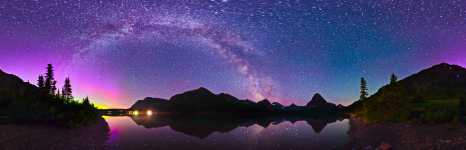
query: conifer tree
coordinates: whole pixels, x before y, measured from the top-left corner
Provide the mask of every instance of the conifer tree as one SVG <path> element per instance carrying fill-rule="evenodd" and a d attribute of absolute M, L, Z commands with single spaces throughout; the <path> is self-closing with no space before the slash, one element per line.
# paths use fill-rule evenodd
<path fill-rule="evenodd" d="M 88 97 L 85 97 L 83 100 L 83 105 L 88 106 L 90 106 L 91 105 Z"/>
<path fill-rule="evenodd" d="M 56 83 L 58 83 L 54 80 L 52 83 L 51 93 L 55 93 L 55 91 L 57 91 Z"/>
<path fill-rule="evenodd" d="M 65 99 L 63 98 L 66 98 L 64 96 L 65 94 L 63 89 L 61 92 L 61 98 Z"/>
<path fill-rule="evenodd" d="M 37 83 L 37 86 L 41 89 L 45 88 L 44 87 L 44 83 L 45 85 L 44 81 L 45 83 L 44 78 L 42 75 L 39 75 Z"/>
<path fill-rule="evenodd" d="M 54 72 L 52 64 L 48 64 L 47 66 L 47 70 L 45 78 L 44 87 L 44 88 L 50 95 L 54 95 L 56 90 L 56 82 L 54 78 Z"/>
<path fill-rule="evenodd" d="M 390 78 L 390 84 L 393 84 L 397 82 L 398 78 L 393 72 Z"/>
<path fill-rule="evenodd" d="M 62 94 L 58 88 L 57 91 L 56 96 L 61 99 L 63 94 L 63 92 Z"/>
<path fill-rule="evenodd" d="M 367 99 L 368 95 L 368 91 L 367 84 L 366 80 L 363 78 L 361 78 L 360 89 L 360 100 L 364 100 Z"/>
<path fill-rule="evenodd" d="M 62 90 L 63 94 L 62 94 L 65 99 L 67 100 L 71 100 L 73 99 L 72 92 L 72 88 L 71 83 L 69 78 L 67 77 L 65 80 L 65 82 Z"/>

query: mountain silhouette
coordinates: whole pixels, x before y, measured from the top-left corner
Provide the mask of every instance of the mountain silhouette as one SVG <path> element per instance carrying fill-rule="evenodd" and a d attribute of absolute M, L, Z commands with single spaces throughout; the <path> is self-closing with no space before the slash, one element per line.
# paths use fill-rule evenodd
<path fill-rule="evenodd" d="M 321 94 L 317 93 L 312 97 L 312 99 L 306 104 L 306 108 L 307 107 L 311 109 L 314 109 L 322 112 L 329 111 L 339 111 L 341 109 L 341 105 L 339 108 L 338 106 L 332 103 L 327 102 L 322 96 Z"/>
<path fill-rule="evenodd" d="M 305 105 L 308 107 L 316 107 L 320 106 L 327 105 L 327 101 L 318 93 L 317 93 L 312 97 L 311 101 L 310 101 Z"/>
<path fill-rule="evenodd" d="M 103 121 L 100 115 L 95 108 L 88 103 L 87 105 L 80 103 L 73 103 L 65 100 L 55 95 L 50 94 L 28 82 L 25 82 L 16 75 L 6 73 L 0 69 L 0 118 L 5 120 L 0 120 L 10 123 L 31 123 L 50 124 L 71 127 L 75 127 Z"/>
<path fill-rule="evenodd" d="M 431 122 L 443 122 L 453 120 L 459 116 L 460 103 L 466 96 L 466 69 L 457 65 L 451 65 L 444 62 L 421 71 L 395 83 L 389 84 L 379 89 L 377 93 L 364 100 L 358 101 L 348 107 L 351 112 L 356 115 L 374 121 L 400 121 L 413 120 Z"/>
<path fill-rule="evenodd" d="M 15 120 L 23 120 L 27 121 L 32 120 L 31 116 L 37 116 L 43 112 L 34 113 L 35 109 L 30 108 L 32 102 L 38 103 L 36 105 L 42 104 L 46 104 L 44 96 L 37 87 L 29 83 L 24 81 L 18 77 L 14 75 L 6 73 L 0 70 L 0 116 L 8 116 L 11 118 L 15 118 Z"/>
<path fill-rule="evenodd" d="M 210 113 L 234 115 L 245 116 L 291 115 L 289 114 L 300 115 L 310 114 L 317 115 L 317 113 L 333 113 L 337 114 L 339 112 L 334 104 L 326 102 L 318 93 L 311 101 L 308 105 L 314 104 L 312 107 L 300 106 L 290 106 L 286 107 L 277 102 L 270 102 L 267 98 L 258 102 L 254 102 L 250 100 L 241 100 L 229 94 L 223 93 L 215 94 L 206 88 L 202 87 L 200 88 L 174 95 L 169 100 L 158 98 L 147 98 L 138 101 L 129 108 L 133 110 L 142 110 L 151 109 L 166 114 L 180 114 L 203 113 Z"/>
<path fill-rule="evenodd" d="M 178 104 L 193 103 L 205 103 L 214 102 L 218 100 L 226 100 L 224 99 L 217 99 L 217 95 L 216 95 L 207 89 L 203 87 L 201 87 L 199 88 L 191 91 L 183 92 L 185 93 L 175 95 L 170 98 L 170 101 L 175 104 L 180 103 Z"/>
<path fill-rule="evenodd" d="M 169 111 L 171 106 L 170 105 L 168 100 L 159 98 L 154 98 L 148 97 L 142 100 L 139 100 L 134 104 L 130 107 L 130 109 L 137 110 L 149 110 L 147 109 L 155 110 L 159 112 L 162 112 Z"/>
<path fill-rule="evenodd" d="M 0 70 L 0 106 L 7 106 L 13 101 L 19 99 L 31 99 L 40 95 L 39 90 L 37 87 L 27 82 L 24 82 L 23 80 L 16 76 L 11 74 L 8 74 Z"/>

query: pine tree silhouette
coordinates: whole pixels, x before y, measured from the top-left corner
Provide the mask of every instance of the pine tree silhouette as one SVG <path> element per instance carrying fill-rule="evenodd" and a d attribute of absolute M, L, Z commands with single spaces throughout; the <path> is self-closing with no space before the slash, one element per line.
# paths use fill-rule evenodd
<path fill-rule="evenodd" d="M 37 83 L 37 86 L 41 89 L 43 89 L 45 87 L 44 78 L 42 75 L 39 75 Z"/>
<path fill-rule="evenodd" d="M 397 82 L 398 78 L 393 72 L 390 78 L 390 84 L 393 84 Z"/>
<path fill-rule="evenodd" d="M 52 64 L 48 64 L 47 66 L 47 70 L 45 78 L 44 88 L 50 95 L 54 95 L 56 90 L 56 82 L 54 78 L 54 72 Z"/>
<path fill-rule="evenodd" d="M 68 100 L 72 100 L 73 99 L 72 92 L 72 88 L 70 79 L 68 77 L 65 79 L 65 83 L 62 90 L 63 91 L 63 95 L 64 99 Z"/>
<path fill-rule="evenodd" d="M 65 93 L 63 89 L 61 92 L 61 98 L 64 99 L 64 97 Z"/>
<path fill-rule="evenodd" d="M 61 99 L 62 97 L 63 99 L 63 92 L 60 92 L 60 89 L 57 89 L 57 91 L 56 96 Z"/>
<path fill-rule="evenodd" d="M 362 77 L 360 83 L 361 81 L 360 86 L 360 100 L 363 100 L 367 99 L 368 95 L 369 95 L 368 92 L 367 84 L 366 80 Z"/>
<path fill-rule="evenodd" d="M 85 97 L 83 100 L 83 105 L 87 106 L 91 106 L 90 102 L 88 97 Z"/>

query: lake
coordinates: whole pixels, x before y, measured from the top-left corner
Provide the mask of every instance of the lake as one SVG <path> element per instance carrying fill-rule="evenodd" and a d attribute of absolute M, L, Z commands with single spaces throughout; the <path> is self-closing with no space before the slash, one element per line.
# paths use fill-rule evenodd
<path fill-rule="evenodd" d="M 275 149 L 279 150 L 284 149 L 288 150 L 293 149 L 342 149 L 348 145 L 349 141 L 349 137 L 347 133 L 349 129 L 349 119 L 303 120 L 298 119 L 282 120 L 271 119 L 259 121 L 255 120 L 221 120 L 211 119 L 187 118 L 176 119 L 158 118 L 158 116 L 141 116 L 137 117 L 121 116 L 119 117 L 105 117 L 110 129 L 109 134 L 106 144 L 110 149 L 173 149 L 177 150 L 196 149 L 229 149 L 233 150 L 246 149 Z"/>
<path fill-rule="evenodd" d="M 456 123 L 427 125 L 421 124 L 395 123 L 387 123 L 367 124 L 357 119 L 338 119 L 332 118 L 320 119 L 298 118 L 266 118 L 242 119 L 207 117 L 172 117 L 168 118 L 154 115 L 155 116 L 132 116 L 106 117 L 97 124 L 75 129 L 64 128 L 44 125 L 14 124 L 0 124 L 0 149 L 10 150 L 29 149 L 41 149 L 60 150 L 64 149 L 77 150 L 83 149 L 114 150 L 149 149 L 163 149 L 183 150 L 190 149 L 211 150 L 223 149 L 230 150 L 236 149 L 257 150 L 269 149 L 273 150 L 344 149 L 366 149 L 370 150 L 391 147 L 395 149 L 437 149 L 460 150 L 466 149 L 466 125 Z"/>

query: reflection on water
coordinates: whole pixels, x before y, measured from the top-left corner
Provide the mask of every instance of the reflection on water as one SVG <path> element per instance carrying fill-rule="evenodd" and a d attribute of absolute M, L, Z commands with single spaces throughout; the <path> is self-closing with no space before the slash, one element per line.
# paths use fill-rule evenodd
<path fill-rule="evenodd" d="M 275 119 L 271 118 L 263 119 L 226 119 L 212 118 L 190 117 L 182 117 L 170 118 L 154 116 L 144 116 L 128 117 L 125 116 L 121 117 L 109 117 L 106 119 L 110 127 L 110 136 L 106 144 L 112 149 L 185 149 L 288 149 L 342 149 L 349 141 L 347 134 L 349 127 L 348 120 L 324 119 Z"/>

